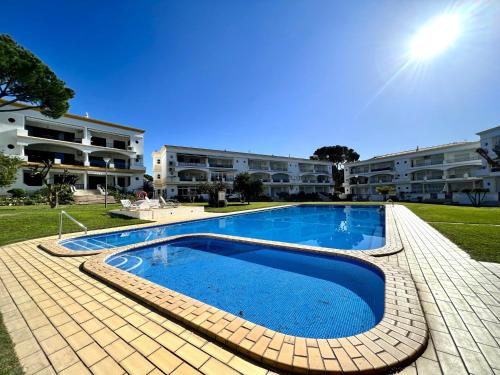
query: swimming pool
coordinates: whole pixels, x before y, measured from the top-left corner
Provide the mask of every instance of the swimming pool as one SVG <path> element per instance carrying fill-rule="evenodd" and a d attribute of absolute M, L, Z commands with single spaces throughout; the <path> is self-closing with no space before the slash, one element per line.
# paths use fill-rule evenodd
<path fill-rule="evenodd" d="M 216 238 L 200 236 L 182 238 L 118 253 L 105 260 L 107 264 L 188 296 L 262 326 L 288 335 L 312 338 L 334 338 L 350 336 L 369 330 L 381 320 L 384 312 L 384 291 L 385 285 L 383 273 L 375 267 L 353 258 L 327 255 L 260 244 L 239 242 Z"/>
<path fill-rule="evenodd" d="M 79 251 L 99 251 L 182 234 L 205 233 L 213 233 L 306 245 L 349 250 L 367 250 L 383 247 L 385 243 L 385 206 L 317 205 L 300 205 L 247 213 L 243 213 L 207 219 L 150 227 L 141 229 L 120 231 L 104 234 L 79 237 L 60 241 L 61 245 L 70 250 Z"/>

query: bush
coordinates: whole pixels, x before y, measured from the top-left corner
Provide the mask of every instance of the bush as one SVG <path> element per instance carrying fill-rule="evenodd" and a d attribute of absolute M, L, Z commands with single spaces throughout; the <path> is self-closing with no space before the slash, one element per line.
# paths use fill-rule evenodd
<path fill-rule="evenodd" d="M 289 199 L 294 202 L 298 202 L 315 201 L 320 201 L 319 194 L 317 193 L 306 193 L 302 191 L 297 194 L 291 194 Z"/>
<path fill-rule="evenodd" d="M 58 203 L 61 204 L 72 204 L 74 201 L 74 194 L 69 185 L 61 185 L 60 187 L 60 191 L 58 195 Z M 45 203 L 48 203 L 49 199 L 48 194 L 48 189 L 44 187 L 35 193 L 36 198 Z"/>
<path fill-rule="evenodd" d="M 27 194 L 25 190 L 20 188 L 14 188 L 16 189 L 11 189 L 6 192 L 10 194 L 11 194 L 12 198 L 21 198 L 26 197 Z"/>

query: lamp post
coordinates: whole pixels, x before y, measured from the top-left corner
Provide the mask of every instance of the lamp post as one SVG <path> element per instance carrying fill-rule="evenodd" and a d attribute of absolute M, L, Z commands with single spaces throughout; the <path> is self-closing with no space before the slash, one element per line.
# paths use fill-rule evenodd
<path fill-rule="evenodd" d="M 109 158 L 103 158 L 103 160 L 105 163 L 105 208 L 107 208 L 107 198 L 108 196 L 107 191 L 107 187 L 108 169 L 108 165 L 111 159 Z"/>

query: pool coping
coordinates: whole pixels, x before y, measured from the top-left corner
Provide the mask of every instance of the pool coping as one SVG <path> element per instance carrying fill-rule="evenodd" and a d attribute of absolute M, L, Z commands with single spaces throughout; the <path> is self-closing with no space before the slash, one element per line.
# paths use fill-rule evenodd
<path fill-rule="evenodd" d="M 403 246 L 395 222 L 393 210 L 393 205 L 385 204 L 385 242 L 383 247 L 367 250 L 347 250 L 305 245 L 276 241 L 262 240 L 269 244 L 274 244 L 278 245 L 286 243 L 289 246 L 305 248 L 312 250 L 324 250 L 348 253 L 359 252 L 376 257 L 391 255 L 403 250 Z M 125 250 L 140 245 L 151 245 L 166 240 L 164 238 L 142 242 L 135 244 L 107 249 L 91 251 L 74 250 L 70 250 L 60 244 L 61 239 L 51 239 L 45 240 L 39 243 L 38 247 L 47 252 L 53 255 L 60 256 L 86 256 Z M 306 205 L 302 203 L 295 205 L 286 205 L 249 210 L 242 212 L 217 214 L 212 217 L 200 219 L 182 220 L 165 224 L 142 225 L 126 229 L 121 229 L 111 228 L 100 230 L 96 234 L 105 234 L 153 228 L 166 225 L 172 225 L 194 221 L 207 220 L 220 217 L 248 214 L 254 212 L 286 208 L 295 206 Z M 82 237 L 86 237 L 79 234 L 64 238 L 64 240 Z M 370 204 L 365 206 L 382 206 Z M 346 206 L 350 204 L 342 204 L 342 206 Z M 335 203 L 330 204 L 335 206 Z M 86 235 L 91 236 L 92 234 Z"/>
<path fill-rule="evenodd" d="M 268 245 L 289 250 L 310 252 L 355 259 L 378 269 L 383 273 L 385 281 L 384 300 L 384 314 L 382 320 L 371 329 L 360 334 L 336 339 L 315 339 L 285 335 L 248 321 L 232 314 L 109 265 L 105 263 L 107 258 L 125 251 L 143 248 L 148 245 L 142 243 L 129 246 L 125 249 L 103 252 L 88 259 L 82 266 L 84 271 L 113 286 L 131 295 L 146 304 L 169 316 L 174 318 L 238 352 L 278 370 L 299 373 L 383 373 L 403 367 L 416 359 L 426 348 L 429 336 L 427 325 L 414 282 L 410 274 L 406 271 L 385 261 L 363 254 L 317 248 L 313 249 L 307 247 L 248 238 L 208 233 L 173 235 L 155 243 L 166 242 L 181 238 L 206 237 L 262 245 Z"/>

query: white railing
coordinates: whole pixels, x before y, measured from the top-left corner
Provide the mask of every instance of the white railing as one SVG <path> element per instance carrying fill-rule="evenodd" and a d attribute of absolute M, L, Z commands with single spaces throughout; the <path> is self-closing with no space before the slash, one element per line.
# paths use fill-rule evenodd
<path fill-rule="evenodd" d="M 72 221 L 86 232 L 84 233 L 87 234 L 87 227 L 85 226 L 63 210 L 61 210 L 59 220 L 59 239 L 61 239 L 63 226 L 63 216 L 65 216 Z"/>

